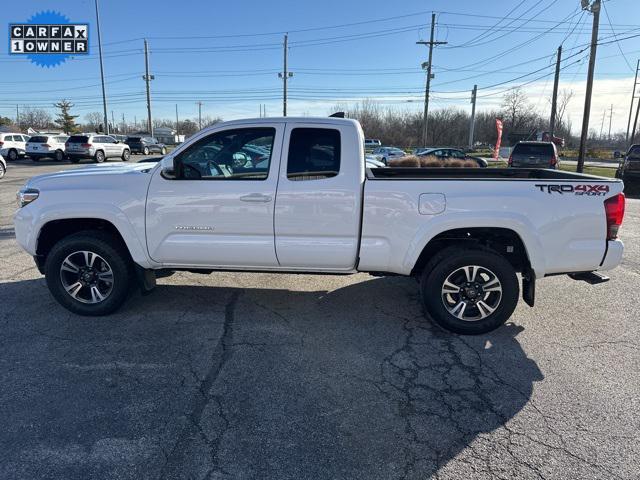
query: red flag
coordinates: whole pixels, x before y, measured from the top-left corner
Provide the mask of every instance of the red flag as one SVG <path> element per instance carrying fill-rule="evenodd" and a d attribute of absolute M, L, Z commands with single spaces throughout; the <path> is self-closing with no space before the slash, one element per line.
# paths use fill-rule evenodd
<path fill-rule="evenodd" d="M 497 136 L 497 140 L 494 151 L 494 160 L 498 160 L 501 143 L 503 127 L 503 123 L 500 119 L 496 119 Z"/>

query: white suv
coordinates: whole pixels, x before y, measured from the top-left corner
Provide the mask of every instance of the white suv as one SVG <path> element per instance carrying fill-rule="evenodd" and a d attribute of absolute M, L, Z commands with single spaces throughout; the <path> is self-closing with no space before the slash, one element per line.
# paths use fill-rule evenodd
<path fill-rule="evenodd" d="M 65 154 L 72 163 L 78 163 L 80 159 L 84 158 L 93 160 L 97 163 L 103 163 L 105 159 L 118 157 L 125 161 L 129 161 L 131 153 L 128 145 L 117 140 L 111 136 L 98 134 L 80 134 L 73 135 L 66 141 L 65 148 Z"/>
<path fill-rule="evenodd" d="M 13 161 L 17 160 L 20 156 L 24 156 L 25 154 L 26 143 L 30 137 L 29 136 L 17 133 L 0 133 L 0 154 L 8 160 Z"/>
<path fill-rule="evenodd" d="M 26 155 L 34 161 L 37 161 L 43 158 L 52 158 L 57 161 L 63 161 L 65 157 L 65 142 L 69 137 L 65 135 L 34 135 L 26 142 Z"/>

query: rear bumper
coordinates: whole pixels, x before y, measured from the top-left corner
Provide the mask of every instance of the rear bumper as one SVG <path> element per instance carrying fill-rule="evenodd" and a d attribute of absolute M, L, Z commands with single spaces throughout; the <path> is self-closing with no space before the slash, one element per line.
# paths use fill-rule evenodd
<path fill-rule="evenodd" d="M 28 152 L 27 151 L 26 156 L 30 158 L 42 158 L 53 157 L 55 154 L 55 152 Z"/>
<path fill-rule="evenodd" d="M 89 159 L 94 157 L 95 153 L 85 152 L 65 152 L 65 154 L 68 158 L 72 158 Z"/>
<path fill-rule="evenodd" d="M 624 243 L 620 240 L 611 240 L 607 242 L 607 249 L 605 255 L 601 264 L 597 271 L 605 271 L 610 270 L 616 267 L 621 263 L 624 249 Z"/>

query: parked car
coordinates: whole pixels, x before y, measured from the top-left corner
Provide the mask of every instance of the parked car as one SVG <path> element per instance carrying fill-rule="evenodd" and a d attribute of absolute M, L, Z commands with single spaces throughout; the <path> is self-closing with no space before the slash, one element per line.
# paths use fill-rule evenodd
<path fill-rule="evenodd" d="M 383 161 L 378 160 L 374 157 L 371 155 L 367 154 L 366 156 L 365 154 L 365 163 L 367 168 L 383 168 L 387 166 L 382 162 Z"/>
<path fill-rule="evenodd" d="M 510 155 L 508 162 L 508 167 L 519 168 L 536 168 L 559 169 L 559 164 L 558 154 L 555 143 L 550 142 L 525 141 L 521 141 L 515 145 Z"/>
<path fill-rule="evenodd" d="M 124 141 L 129 147 L 132 153 L 136 154 L 139 153 L 146 155 L 153 153 L 159 153 L 164 155 L 168 152 L 164 144 L 158 142 L 154 137 L 134 136 L 130 136 Z"/>
<path fill-rule="evenodd" d="M 0 179 L 4 177 L 6 172 L 7 166 L 7 164 L 5 160 L 1 154 L 0 156 Z"/>
<path fill-rule="evenodd" d="M 72 163 L 77 163 L 82 159 L 91 159 L 98 163 L 103 163 L 106 159 L 119 157 L 124 161 L 128 161 L 131 153 L 129 146 L 127 144 L 119 142 L 111 136 L 95 134 L 82 134 L 78 135 L 73 135 L 65 142 L 65 154 Z"/>
<path fill-rule="evenodd" d="M 630 147 L 623 161 L 617 171 L 616 176 L 624 181 L 625 185 L 629 186 L 633 185 L 634 186 L 640 184 L 640 144 L 635 144 Z"/>
<path fill-rule="evenodd" d="M 445 148 L 442 147 L 438 148 L 424 148 L 419 150 L 418 156 L 433 156 L 443 161 L 452 160 L 468 160 L 476 162 L 480 168 L 485 168 L 488 166 L 488 162 L 482 158 L 468 155 L 463 150 L 452 148 Z"/>
<path fill-rule="evenodd" d="M 125 142 L 128 137 L 127 135 L 115 134 L 110 134 L 110 136 L 111 136 L 120 142 Z"/>
<path fill-rule="evenodd" d="M 14 161 L 25 155 L 26 143 L 30 137 L 27 135 L 15 133 L 0 133 L 0 155 L 4 156 L 7 160 Z"/>
<path fill-rule="evenodd" d="M 218 270 L 344 274 L 367 272 L 377 275 L 402 275 L 417 278 L 427 316 L 442 327 L 462 334 L 481 334 L 497 328 L 511 316 L 520 297 L 533 306 L 537 280 L 563 273 L 592 284 L 607 280 L 598 272 L 615 268 L 621 261 L 624 247 L 618 237 L 625 206 L 621 180 L 551 170 L 364 168 L 362 129 L 355 119 L 290 117 L 228 121 L 202 130 L 156 164 L 150 163 L 84 168 L 33 177 L 19 192 L 14 224 L 17 242 L 32 255 L 53 297 L 68 310 L 81 315 L 106 315 L 118 310 L 136 285 L 146 293 L 154 288 L 156 276 L 179 270 L 208 272 Z M 260 167 L 233 169 L 234 157 L 247 143 L 273 144 L 268 160 Z"/>
<path fill-rule="evenodd" d="M 364 144 L 365 150 L 372 150 L 376 148 L 381 147 L 382 145 L 381 141 L 378 139 L 365 139 Z"/>
<path fill-rule="evenodd" d="M 65 143 L 69 137 L 65 135 L 33 135 L 26 143 L 26 155 L 34 161 L 38 161 L 44 158 L 50 158 L 60 162 L 65 159 Z"/>
<path fill-rule="evenodd" d="M 406 155 L 404 151 L 398 148 L 394 147 L 380 147 L 373 150 L 372 154 L 376 159 L 382 161 L 386 166 L 389 160 L 396 158 L 399 158 Z"/>

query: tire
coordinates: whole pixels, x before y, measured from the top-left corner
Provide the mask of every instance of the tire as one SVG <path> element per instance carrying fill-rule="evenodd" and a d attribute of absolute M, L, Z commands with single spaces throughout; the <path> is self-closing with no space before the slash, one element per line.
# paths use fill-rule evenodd
<path fill-rule="evenodd" d="M 76 314 L 88 316 L 102 316 L 115 312 L 127 298 L 132 286 L 133 268 L 127 252 L 114 236 L 103 232 L 93 231 L 87 231 L 74 234 L 64 238 L 54 245 L 47 257 L 45 265 L 45 274 L 47 285 L 52 295 L 63 307 Z M 87 269 L 86 258 L 92 259 L 94 269 Z M 71 269 L 86 268 L 84 274 Z M 89 257 L 85 256 L 84 252 L 90 252 Z"/>
<path fill-rule="evenodd" d="M 149 155 L 149 149 L 148 147 L 144 147 L 143 152 L 144 155 Z"/>
<path fill-rule="evenodd" d="M 4 164 L 0 163 L 0 179 L 1 179 L 5 176 L 6 170 Z"/>
<path fill-rule="evenodd" d="M 425 267 L 422 273 L 420 288 L 424 307 L 436 324 L 445 329 L 458 334 L 473 335 L 488 333 L 505 323 L 515 310 L 519 296 L 519 284 L 515 269 L 504 257 L 490 250 L 475 248 L 450 247 L 437 254 Z M 470 276 L 473 282 L 468 282 Z M 459 287 L 459 292 L 454 290 Z"/>
<path fill-rule="evenodd" d="M 121 157 L 123 161 L 127 162 L 130 158 L 131 154 L 129 149 L 124 149 Z"/>
<path fill-rule="evenodd" d="M 95 153 L 94 159 L 96 163 L 103 163 L 105 160 L 105 155 L 103 151 L 99 150 Z"/>
<path fill-rule="evenodd" d="M 8 160 L 13 161 L 19 160 L 18 159 L 19 156 L 17 150 L 13 149 L 10 149 L 7 156 Z"/>
<path fill-rule="evenodd" d="M 60 150 L 56 150 L 54 154 L 54 160 L 58 162 L 62 162 L 64 159 L 64 152 L 63 152 Z"/>
<path fill-rule="evenodd" d="M 161 152 L 162 155 L 166 155 L 167 151 L 165 147 L 162 147 Z"/>
<path fill-rule="evenodd" d="M 70 162 L 75 164 L 79 163 L 80 159 L 76 157 L 70 157 L 69 160 Z"/>

